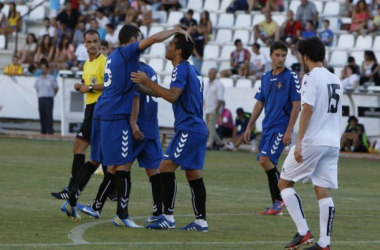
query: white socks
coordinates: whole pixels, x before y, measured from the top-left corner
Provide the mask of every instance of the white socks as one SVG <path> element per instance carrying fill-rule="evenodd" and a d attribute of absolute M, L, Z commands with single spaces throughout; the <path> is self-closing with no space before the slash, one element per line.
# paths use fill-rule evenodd
<path fill-rule="evenodd" d="M 327 198 L 325 198 L 318 201 L 319 205 L 320 213 L 320 238 L 318 242 L 318 243 L 321 247 L 325 247 L 330 244 L 332 229 L 334 216 L 335 214 L 335 209 L 333 201 L 331 197 Z"/>
<path fill-rule="evenodd" d="M 287 188 L 282 191 L 281 190 L 281 195 L 288 211 L 296 225 L 299 234 L 302 235 L 306 235 L 306 234 L 309 230 L 303 211 L 302 207 L 302 203 L 294 189 L 295 188 Z"/>
<path fill-rule="evenodd" d="M 175 222 L 174 217 L 174 215 L 169 215 L 163 214 L 164 217 L 171 222 Z"/>
<path fill-rule="evenodd" d="M 202 227 L 208 227 L 208 224 L 206 220 L 202 219 L 197 219 L 196 218 L 195 223 L 201 226 Z"/>

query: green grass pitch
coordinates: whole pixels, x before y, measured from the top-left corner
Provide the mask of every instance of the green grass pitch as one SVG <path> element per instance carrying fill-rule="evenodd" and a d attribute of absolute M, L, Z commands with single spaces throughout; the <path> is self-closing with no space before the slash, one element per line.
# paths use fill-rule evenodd
<path fill-rule="evenodd" d="M 0 249 L 182 249 L 263 249 L 268 250 L 283 249 L 284 244 L 291 240 L 297 230 L 286 210 L 284 216 L 270 217 L 256 214 L 270 204 L 266 175 L 256 161 L 255 155 L 245 152 L 207 152 L 204 175 L 207 192 L 207 211 L 210 230 L 208 233 L 184 232 L 176 230 L 168 231 L 152 231 L 144 229 L 115 228 L 111 222 L 116 210 L 116 202 L 108 202 L 105 206 L 100 220 L 93 220 L 82 214 L 81 222 L 71 222 L 58 210 L 63 202 L 52 198 L 49 192 L 61 190 L 67 184 L 70 172 L 72 159 L 72 142 L 14 139 L 0 138 Z M 363 160 L 339 159 L 339 189 L 332 192 L 336 208 L 336 216 L 333 230 L 332 249 L 374 250 L 380 248 L 380 196 L 379 192 L 380 162 Z M 150 186 L 144 170 L 135 165 L 132 170 L 132 189 L 129 207 L 130 215 L 140 224 L 151 213 L 151 197 Z M 187 224 L 193 220 L 190 191 L 183 172 L 177 170 L 178 188 L 175 214 L 177 228 Z M 317 240 L 319 236 L 319 211 L 312 184 L 297 184 L 296 188 L 303 202 L 305 213 L 310 227 Z M 91 202 L 103 177 L 95 174 L 78 201 L 85 203 Z"/>

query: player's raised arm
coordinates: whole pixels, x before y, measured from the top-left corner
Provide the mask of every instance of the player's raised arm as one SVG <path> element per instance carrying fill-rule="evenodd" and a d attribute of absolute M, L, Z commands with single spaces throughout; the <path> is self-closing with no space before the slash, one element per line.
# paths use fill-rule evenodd
<path fill-rule="evenodd" d="M 177 34 L 181 34 L 185 35 L 187 40 L 190 39 L 191 41 L 190 35 L 184 30 L 180 28 L 174 28 L 174 29 L 163 31 L 157 33 L 140 41 L 139 45 L 139 49 L 141 50 L 145 50 L 146 49 L 155 43 L 163 42 L 164 41 L 172 36 Z"/>

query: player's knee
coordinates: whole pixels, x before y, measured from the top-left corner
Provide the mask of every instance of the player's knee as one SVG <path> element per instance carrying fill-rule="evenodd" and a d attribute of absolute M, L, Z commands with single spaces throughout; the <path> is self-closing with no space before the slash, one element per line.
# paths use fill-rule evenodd
<path fill-rule="evenodd" d="M 260 165 L 264 168 L 266 168 L 272 165 L 270 160 L 269 157 L 260 157 L 259 160 Z"/>
<path fill-rule="evenodd" d="M 200 170 L 186 170 L 185 173 L 186 171 L 186 176 L 188 181 L 197 180 L 201 178 L 202 178 L 202 171 Z"/>
<path fill-rule="evenodd" d="M 146 173 L 148 177 L 150 177 L 160 173 L 158 169 L 146 169 Z"/>

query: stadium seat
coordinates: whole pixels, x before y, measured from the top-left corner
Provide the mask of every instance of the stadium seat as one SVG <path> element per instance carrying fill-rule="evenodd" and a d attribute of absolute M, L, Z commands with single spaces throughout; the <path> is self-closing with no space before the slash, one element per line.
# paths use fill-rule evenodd
<path fill-rule="evenodd" d="M 232 31 L 229 29 L 219 29 L 216 37 L 214 43 L 221 44 L 230 43 L 232 38 Z"/>
<path fill-rule="evenodd" d="M 151 26 L 149 29 L 148 36 L 152 36 L 152 35 L 162 31 L 164 30 L 164 28 L 159 26 Z"/>
<path fill-rule="evenodd" d="M 4 4 L 4 6 L 2 10 L 1 11 L 5 14 L 6 18 L 9 14 L 9 5 L 8 4 Z"/>
<path fill-rule="evenodd" d="M 256 26 L 255 25 L 260 23 L 261 22 L 265 20 L 265 16 L 262 14 L 258 14 L 256 15 L 255 15 L 253 19 L 252 26 Z"/>
<path fill-rule="evenodd" d="M 161 75 L 157 74 L 157 83 L 160 84 L 162 83 L 162 80 Z M 157 73 L 157 72 L 156 71 L 156 73 Z"/>
<path fill-rule="evenodd" d="M 25 15 L 29 10 L 28 6 L 26 5 L 17 5 L 16 8 L 16 10 L 20 12 L 20 15 L 21 17 Z M 40 19 L 43 19 L 44 17 L 44 11 L 43 13 L 43 17 L 42 15 Z M 43 9 L 43 6 L 39 6 L 36 10 L 34 10 L 35 12 L 38 8 L 42 7 Z M 32 13 L 28 14 L 31 15 L 31 14 Z"/>
<path fill-rule="evenodd" d="M 222 0 L 220 6 L 219 10 L 223 13 L 224 12 L 226 12 L 227 7 L 230 5 L 231 1 L 232 0 Z"/>
<path fill-rule="evenodd" d="M 144 38 L 146 38 L 148 34 L 148 27 L 143 25 L 139 27 L 140 30 L 143 35 Z"/>
<path fill-rule="evenodd" d="M 348 56 L 346 51 L 336 50 L 334 52 L 333 50 L 329 63 L 329 65 L 334 66 L 342 66 L 346 64 Z"/>
<path fill-rule="evenodd" d="M 301 2 L 300 0 L 292 0 L 289 6 L 289 10 L 291 10 L 295 13 L 293 14 L 296 14 L 298 6 L 302 3 Z"/>
<path fill-rule="evenodd" d="M 165 44 L 163 43 L 156 43 L 152 45 L 149 52 L 148 57 L 162 57 L 160 58 L 164 57 L 165 53 Z"/>
<path fill-rule="evenodd" d="M 220 78 L 220 81 L 223 83 L 224 87 L 234 87 L 233 80 L 234 79 L 228 78 Z"/>
<path fill-rule="evenodd" d="M 328 50 L 326 50 L 325 58 L 326 62 L 329 62 L 330 56 L 330 54 Z"/>
<path fill-rule="evenodd" d="M 169 85 L 171 82 L 171 75 L 166 75 L 168 76 L 165 76 L 162 82 L 162 85 Z"/>
<path fill-rule="evenodd" d="M 238 79 L 236 83 L 236 87 L 239 88 L 252 88 L 252 81 L 248 79 Z"/>
<path fill-rule="evenodd" d="M 380 36 L 376 36 L 375 40 L 374 41 L 372 49 L 375 50 L 380 50 Z"/>
<path fill-rule="evenodd" d="M 200 12 L 194 12 L 193 16 L 193 20 L 194 18 L 197 22 L 198 24 L 200 21 Z"/>
<path fill-rule="evenodd" d="M 342 48 L 346 49 L 350 49 L 354 47 L 354 40 L 355 40 L 353 35 L 351 34 L 343 34 L 339 36 L 339 40 L 337 46 L 338 48 L 342 49 Z"/>
<path fill-rule="evenodd" d="M 208 11 L 210 12 L 214 12 L 218 10 L 219 10 L 220 5 L 219 1 L 211 0 L 205 0 L 203 9 Z"/>
<path fill-rule="evenodd" d="M 217 24 L 217 19 L 218 21 L 217 14 L 213 12 L 211 12 L 209 17 L 210 17 L 210 20 L 213 26 Z"/>
<path fill-rule="evenodd" d="M 220 28 L 231 28 L 234 24 L 234 15 L 229 13 L 224 13 L 219 16 L 218 21 L 217 27 Z"/>
<path fill-rule="evenodd" d="M 220 56 L 220 59 L 225 60 L 229 60 L 232 52 L 236 49 L 236 47 L 232 45 L 225 45 L 227 46 L 223 46 Z"/>
<path fill-rule="evenodd" d="M 146 59 L 142 57 L 140 57 L 140 62 L 146 63 Z"/>
<path fill-rule="evenodd" d="M 252 29 L 251 25 L 252 21 L 252 18 L 250 14 L 238 14 L 235 23 L 234 28 L 241 28 Z"/>
<path fill-rule="evenodd" d="M 256 80 L 253 87 L 257 89 L 261 87 L 261 80 Z"/>
<path fill-rule="evenodd" d="M 5 49 L 5 43 L 6 45 L 5 36 L 4 35 L 0 35 L 0 49 Z"/>
<path fill-rule="evenodd" d="M 167 74 L 172 74 L 173 68 L 174 68 L 171 62 L 171 61 L 166 60 L 165 66 L 163 72 Z"/>
<path fill-rule="evenodd" d="M 29 17 L 28 19 L 31 20 L 42 20 L 45 16 L 45 7 L 41 5 L 42 6 L 38 6 L 37 8 L 30 12 Z"/>
<path fill-rule="evenodd" d="M 230 63 L 229 59 L 228 62 L 226 59 L 224 62 L 223 60 L 220 64 L 219 68 L 219 72 L 223 70 L 230 69 L 231 69 Z"/>
<path fill-rule="evenodd" d="M 375 55 L 377 60 L 380 60 L 380 52 L 376 52 Z"/>
<path fill-rule="evenodd" d="M 321 14 L 323 10 L 323 2 L 321 1 L 312 1 L 316 6 L 317 9 L 319 14 Z"/>
<path fill-rule="evenodd" d="M 236 41 L 234 40 L 239 39 L 242 41 L 243 45 L 249 44 L 248 43 L 250 36 L 250 32 L 247 30 L 236 30 L 234 33 L 234 35 L 232 41 Z"/>
<path fill-rule="evenodd" d="M 157 16 L 158 14 L 159 19 L 159 23 L 166 23 L 167 21 L 167 12 L 165 11 L 156 11 Z"/>
<path fill-rule="evenodd" d="M 338 16 L 340 13 L 340 4 L 339 2 L 329 1 L 331 2 L 326 2 L 324 9 L 322 14 L 325 16 Z"/>
<path fill-rule="evenodd" d="M 149 66 L 150 66 L 158 73 L 163 71 L 164 63 L 162 59 L 160 58 L 154 58 L 149 60 Z"/>
<path fill-rule="evenodd" d="M 178 11 L 172 11 L 170 12 L 169 13 L 169 14 L 167 22 L 166 21 L 165 26 L 173 26 L 177 24 L 179 24 L 179 22 L 182 17 L 184 17 L 184 14 L 182 12 Z"/>
<path fill-rule="evenodd" d="M 277 22 L 278 26 L 281 26 L 286 20 L 286 16 L 284 15 L 272 15 L 272 19 Z"/>
<path fill-rule="evenodd" d="M 367 36 L 359 35 L 356 40 L 355 49 L 367 49 L 372 47 L 372 41 L 373 43 L 372 36 L 368 35 Z"/>
<path fill-rule="evenodd" d="M 203 59 L 215 59 L 219 58 L 219 46 L 217 45 L 213 45 L 207 44 L 204 49 L 204 55 Z"/>
<path fill-rule="evenodd" d="M 335 17 L 327 17 L 329 18 L 325 18 L 328 19 L 330 22 L 330 29 L 333 31 L 339 31 L 340 27 L 339 26 L 339 19 Z M 335 38 L 334 40 L 336 40 Z"/>
<path fill-rule="evenodd" d="M 364 60 L 364 51 L 355 51 L 351 53 L 351 56 L 355 58 L 355 60 L 356 64 L 360 66 Z"/>
<path fill-rule="evenodd" d="M 334 67 L 334 73 L 339 79 L 341 77 L 341 73 L 344 68 L 345 67 Z"/>
<path fill-rule="evenodd" d="M 216 68 L 217 70 L 217 63 L 214 61 L 203 61 L 201 70 L 201 74 L 204 75 L 208 75 L 208 72 L 210 68 Z"/>
<path fill-rule="evenodd" d="M 190 9 L 194 10 L 194 12 L 197 11 L 201 11 L 203 8 L 203 0 L 191 0 L 191 4 L 188 4 L 187 8 Z"/>

